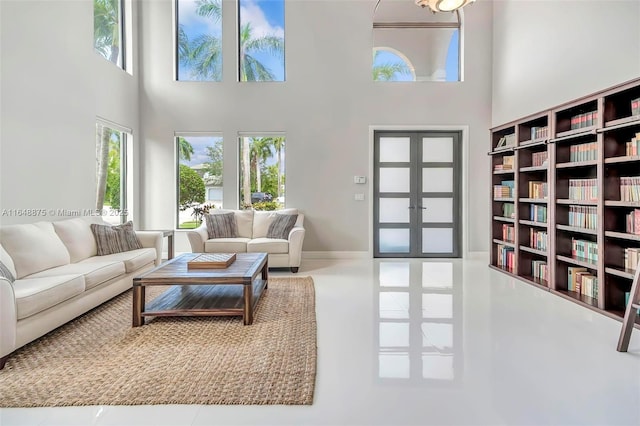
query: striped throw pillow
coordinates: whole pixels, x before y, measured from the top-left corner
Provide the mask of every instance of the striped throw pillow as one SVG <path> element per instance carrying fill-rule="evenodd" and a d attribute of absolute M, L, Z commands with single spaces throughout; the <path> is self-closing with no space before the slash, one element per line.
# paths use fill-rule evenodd
<path fill-rule="evenodd" d="M 285 214 L 276 214 L 275 218 L 270 225 L 267 232 L 267 238 L 284 239 L 288 239 L 289 234 L 291 230 L 294 226 L 297 220 L 298 215 L 296 214 L 289 215 Z"/>
<path fill-rule="evenodd" d="M 9 282 L 13 283 L 15 280 L 15 278 L 9 269 L 5 264 L 0 261 L 0 277 L 6 278 Z"/>
<path fill-rule="evenodd" d="M 116 226 L 93 224 L 90 225 L 91 229 L 96 241 L 98 255 L 105 255 L 139 249 L 143 248 L 133 228 L 133 222 L 129 221 L 121 225 Z"/>
<path fill-rule="evenodd" d="M 209 239 L 218 238 L 236 238 L 238 235 L 237 225 L 235 215 L 232 211 L 231 213 L 213 214 L 209 214 L 205 216 L 207 231 Z"/>

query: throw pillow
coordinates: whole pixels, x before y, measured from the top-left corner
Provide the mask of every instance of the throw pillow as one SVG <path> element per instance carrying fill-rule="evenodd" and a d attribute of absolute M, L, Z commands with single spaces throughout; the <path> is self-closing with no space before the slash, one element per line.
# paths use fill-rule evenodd
<path fill-rule="evenodd" d="M 238 235 L 237 225 L 235 215 L 232 211 L 231 213 L 217 214 L 209 214 L 205 216 L 207 231 L 209 239 L 218 238 L 236 238 Z"/>
<path fill-rule="evenodd" d="M 271 223 L 267 232 L 267 238 L 288 239 L 288 236 L 291 230 L 294 226 L 297 220 L 298 215 L 296 214 L 289 215 L 283 214 L 276 214 L 275 219 Z"/>
<path fill-rule="evenodd" d="M 6 278 L 9 282 L 13 283 L 15 280 L 15 278 L 9 269 L 6 265 L 0 261 L 0 277 Z"/>
<path fill-rule="evenodd" d="M 97 249 L 97 255 L 105 255 L 143 248 L 133 228 L 133 222 L 129 221 L 121 225 L 113 226 L 109 225 L 91 224 L 90 227 L 96 241 Z"/>

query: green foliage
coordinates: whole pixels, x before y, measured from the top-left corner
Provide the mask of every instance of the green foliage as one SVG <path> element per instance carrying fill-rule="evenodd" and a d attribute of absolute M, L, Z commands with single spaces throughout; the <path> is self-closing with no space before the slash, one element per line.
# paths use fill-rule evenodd
<path fill-rule="evenodd" d="M 179 201 L 180 209 L 184 210 L 194 203 L 203 203 L 205 200 L 205 186 L 201 177 L 192 169 L 186 165 L 180 164 L 179 169 L 179 177 L 180 197 Z"/>
<path fill-rule="evenodd" d="M 278 191 L 277 192 L 278 184 L 278 172 L 277 165 L 272 165 L 265 167 L 263 165 L 262 170 L 261 181 L 262 191 L 271 194 L 275 198 L 277 197 Z"/>
<path fill-rule="evenodd" d="M 196 222 L 197 222 L 201 223 L 204 216 L 204 215 L 209 213 L 210 209 L 215 209 L 215 206 L 211 204 L 206 204 L 202 205 L 193 207 L 192 215 L 194 216 Z"/>
<path fill-rule="evenodd" d="M 206 149 L 207 154 L 211 160 L 206 171 L 211 175 L 216 176 L 220 176 L 220 179 L 222 179 L 223 173 L 223 151 L 222 140 L 218 140 L 213 146 L 207 146 Z"/>
<path fill-rule="evenodd" d="M 104 57 L 112 62 L 117 63 L 120 52 L 120 38 L 119 23 L 120 25 L 118 0 L 94 0 L 94 48 Z"/>
<path fill-rule="evenodd" d="M 257 202 L 252 205 L 253 210 L 269 211 L 273 211 L 277 210 L 280 206 L 278 205 L 280 204 L 275 201 L 266 201 L 262 202 Z"/>
<path fill-rule="evenodd" d="M 194 149 L 193 147 L 187 140 L 182 137 L 178 137 L 178 145 L 179 159 L 182 160 L 190 161 L 192 157 L 190 156 L 194 154 Z"/>
<path fill-rule="evenodd" d="M 396 62 L 394 63 L 390 62 L 382 64 L 378 64 L 373 66 L 372 71 L 373 81 L 393 81 L 397 80 L 396 74 L 402 75 L 406 75 L 411 73 L 410 69 L 404 61 L 402 62 Z M 380 52 L 375 50 L 374 57 L 374 65 L 376 62 L 376 60 Z"/>
<path fill-rule="evenodd" d="M 120 138 L 118 132 L 112 132 L 111 139 L 109 143 L 109 152 L 107 173 L 105 195 L 105 204 L 109 204 L 114 209 L 121 209 L 121 185 L 120 154 Z"/>

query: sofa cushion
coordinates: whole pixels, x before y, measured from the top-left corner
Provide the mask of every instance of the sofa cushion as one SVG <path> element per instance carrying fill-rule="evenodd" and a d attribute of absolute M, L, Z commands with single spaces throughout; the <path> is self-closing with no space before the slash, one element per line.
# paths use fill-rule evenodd
<path fill-rule="evenodd" d="M 19 320 L 34 315 L 82 293 L 85 289 L 84 279 L 82 275 L 60 275 L 60 276 L 37 278 L 27 278 L 14 281 L 14 289 L 16 301 L 17 319 Z"/>
<path fill-rule="evenodd" d="M 284 239 L 261 238 L 257 238 L 250 241 L 247 245 L 247 252 L 263 252 L 273 254 L 287 254 L 289 251 L 289 245 L 288 240 Z"/>
<path fill-rule="evenodd" d="M 217 214 L 234 213 L 236 221 L 237 229 L 237 237 L 246 238 L 252 238 L 254 214 L 254 210 L 239 210 L 217 209 L 213 209 L 209 211 L 209 214 Z"/>
<path fill-rule="evenodd" d="M 205 247 L 205 252 L 210 253 L 232 253 L 247 252 L 247 243 L 251 240 L 248 238 L 243 238 L 239 237 L 237 238 L 226 238 L 212 239 L 205 241 L 204 245 Z"/>
<path fill-rule="evenodd" d="M 298 215 L 298 210 L 293 208 L 289 209 L 284 209 L 276 211 L 256 211 L 254 215 L 253 230 L 253 234 L 252 238 L 262 238 L 266 237 L 269 229 L 269 227 L 278 214 L 283 215 L 287 214 L 292 215 Z"/>
<path fill-rule="evenodd" d="M 84 276 L 85 282 L 85 290 L 90 289 L 113 278 L 126 274 L 124 262 L 118 261 L 104 261 L 102 257 L 99 262 L 88 262 L 74 263 L 46 270 L 26 277 L 27 279 L 66 275 L 72 275 L 79 274 Z"/>
<path fill-rule="evenodd" d="M 209 239 L 218 238 L 234 238 L 238 237 L 237 225 L 234 212 L 228 212 L 230 213 L 218 214 L 209 214 L 205 215 L 205 220 Z"/>
<path fill-rule="evenodd" d="M 156 252 L 155 248 L 144 248 L 135 250 L 101 256 L 94 256 L 79 262 L 80 264 L 87 263 L 99 263 L 109 261 L 120 262 L 124 262 L 126 273 L 131 273 L 150 263 L 153 263 L 156 259 Z"/>
<path fill-rule="evenodd" d="M 89 216 L 87 217 L 56 221 L 53 224 L 54 230 L 65 245 L 70 255 L 70 262 L 74 263 L 97 254 L 97 249 L 96 240 L 90 227 L 91 223 L 104 224 L 101 217 L 95 216 Z"/>
<path fill-rule="evenodd" d="M 4 248 L 12 259 L 16 270 L 16 279 L 54 267 L 70 263 L 70 256 L 66 247 L 56 233 L 51 222 L 38 222 L 32 224 L 8 225 L 0 228 L 0 240 Z"/>
<path fill-rule="evenodd" d="M 134 250 L 143 248 L 133 228 L 133 222 L 129 221 L 121 225 L 113 226 L 109 225 L 91 224 L 90 227 L 95 237 L 97 248 L 97 254 L 101 256 Z"/>
<path fill-rule="evenodd" d="M 271 223 L 268 229 L 266 238 L 284 239 L 288 239 L 289 234 L 291 230 L 294 226 L 297 220 L 297 214 L 277 214 L 274 219 Z"/>
<path fill-rule="evenodd" d="M 12 259 L 6 251 L 2 246 L 0 243 L 0 260 L 14 277 L 14 279 L 17 274 L 15 268 L 15 266 Z"/>
<path fill-rule="evenodd" d="M 5 278 L 10 282 L 12 283 L 15 281 L 15 277 L 9 268 L 1 261 L 0 262 L 0 277 Z"/>

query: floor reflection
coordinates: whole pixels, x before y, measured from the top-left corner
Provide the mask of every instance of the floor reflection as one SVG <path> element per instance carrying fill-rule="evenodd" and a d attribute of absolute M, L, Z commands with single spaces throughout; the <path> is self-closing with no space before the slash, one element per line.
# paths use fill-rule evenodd
<path fill-rule="evenodd" d="M 394 384 L 405 383 L 438 384 L 445 385 L 459 382 L 463 374 L 462 321 L 462 289 L 463 275 L 461 262 L 457 260 L 422 261 L 417 259 L 401 260 L 393 259 L 374 262 L 374 281 L 377 285 L 374 294 L 376 311 L 375 326 L 375 377 L 378 382 Z"/>

